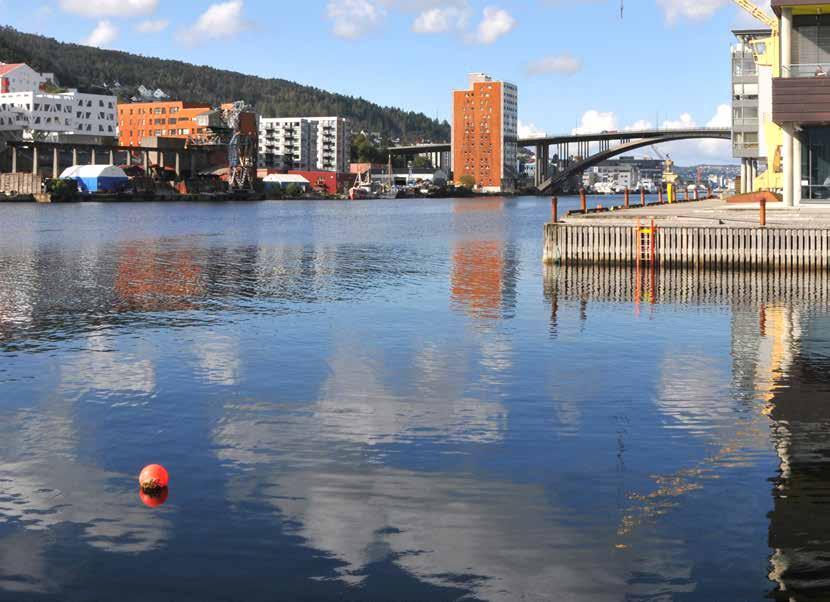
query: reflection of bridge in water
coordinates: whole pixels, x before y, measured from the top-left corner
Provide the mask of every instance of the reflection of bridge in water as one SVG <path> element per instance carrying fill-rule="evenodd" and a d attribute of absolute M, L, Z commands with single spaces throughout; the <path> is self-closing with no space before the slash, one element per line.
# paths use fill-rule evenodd
<path fill-rule="evenodd" d="M 721 405 L 737 404 L 743 416 L 732 432 L 723 431 L 712 444 L 712 452 L 700 461 L 669 474 L 654 475 L 654 491 L 643 495 L 633 495 L 617 532 L 621 547 L 633 541 L 631 534 L 663 514 L 679 511 L 676 502 L 695 491 L 710 487 L 716 467 L 728 466 L 745 474 L 759 468 L 749 466 L 773 449 L 777 459 L 777 470 L 771 476 L 771 511 L 746 520 L 761 520 L 764 514 L 768 521 L 770 600 L 830 600 L 830 521 L 825 516 L 830 497 L 830 454 L 827 442 L 830 425 L 830 295 L 828 276 L 824 272 L 758 273 L 689 270 L 685 269 L 638 272 L 635 268 L 606 268 L 595 266 L 549 267 L 545 273 L 545 296 L 551 302 L 554 333 L 559 303 L 579 303 L 581 319 L 588 315 L 589 303 L 607 304 L 634 303 L 706 305 L 731 309 L 731 364 L 733 392 L 726 398 L 687 401 L 683 397 L 680 412 L 705 425 Z"/>
<path fill-rule="evenodd" d="M 663 143 L 694 139 L 731 139 L 731 130 L 727 128 L 690 128 L 686 129 L 667 129 L 602 132 L 589 134 L 569 134 L 521 138 L 517 141 L 519 147 L 535 147 L 537 162 L 535 186 L 541 194 L 551 193 L 561 188 L 569 179 L 602 162 L 617 156 L 645 147 Z M 438 143 L 403 146 L 390 148 L 390 153 L 394 156 L 411 156 L 421 154 L 451 152 L 452 148 L 451 143 Z M 550 149 L 556 146 L 557 168 L 552 174 L 550 167 L 551 160 Z"/>

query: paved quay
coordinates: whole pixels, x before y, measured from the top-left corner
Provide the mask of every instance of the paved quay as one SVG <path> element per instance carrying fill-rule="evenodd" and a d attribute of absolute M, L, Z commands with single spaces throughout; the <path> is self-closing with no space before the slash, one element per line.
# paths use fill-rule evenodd
<path fill-rule="evenodd" d="M 654 219 L 659 226 L 701 226 L 714 225 L 739 227 L 743 228 L 759 224 L 759 204 L 730 204 L 720 199 L 705 200 L 661 205 L 636 206 L 632 197 L 632 206 L 628 210 L 623 208 L 587 214 L 571 214 L 561 216 L 559 221 L 564 224 L 600 226 L 605 225 L 635 225 L 638 220 L 644 221 Z M 787 208 L 779 203 L 767 205 L 767 227 L 788 227 L 830 228 L 830 207 L 811 207 Z M 588 208 L 593 208 L 600 204 L 596 199 L 589 199 Z"/>

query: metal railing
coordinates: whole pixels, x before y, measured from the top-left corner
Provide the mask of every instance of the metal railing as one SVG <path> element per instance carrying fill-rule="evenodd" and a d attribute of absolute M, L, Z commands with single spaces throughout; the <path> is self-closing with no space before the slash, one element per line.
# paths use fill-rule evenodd
<path fill-rule="evenodd" d="M 800 63 L 782 67 L 783 72 L 787 77 L 794 78 L 819 77 L 830 77 L 830 63 Z"/>

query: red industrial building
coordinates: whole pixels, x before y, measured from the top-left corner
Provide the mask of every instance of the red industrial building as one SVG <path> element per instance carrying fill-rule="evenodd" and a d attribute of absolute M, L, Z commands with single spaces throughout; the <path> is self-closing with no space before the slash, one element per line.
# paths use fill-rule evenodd
<path fill-rule="evenodd" d="M 287 173 L 301 176 L 308 180 L 315 191 L 324 192 L 328 194 L 346 194 L 355 182 L 355 175 L 350 173 L 341 173 L 330 171 L 312 171 L 290 170 Z"/>

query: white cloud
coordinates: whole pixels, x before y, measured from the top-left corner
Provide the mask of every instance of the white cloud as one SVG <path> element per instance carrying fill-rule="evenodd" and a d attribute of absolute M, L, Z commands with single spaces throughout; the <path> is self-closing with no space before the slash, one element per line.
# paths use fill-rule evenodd
<path fill-rule="evenodd" d="M 730 140 L 708 139 L 695 139 L 693 140 L 665 143 L 659 146 L 664 154 L 670 154 L 681 166 L 707 162 L 718 163 L 733 163 Z M 620 128 L 618 116 L 613 112 L 605 112 L 593 109 L 585 112 L 581 118 L 579 127 L 572 130 L 572 134 L 586 134 L 607 131 L 632 131 L 652 129 L 655 125 L 644 118 Z M 699 127 L 691 113 L 685 111 L 676 118 L 668 119 L 661 122 L 660 127 L 664 129 L 687 129 Z M 706 127 L 729 127 L 731 123 L 731 108 L 727 103 L 718 106 L 712 118 L 706 123 Z"/>
<path fill-rule="evenodd" d="M 699 146 L 701 151 L 704 156 L 719 159 L 732 159 L 732 150 L 731 141 L 727 140 L 702 140 L 698 141 Z M 715 115 L 707 122 L 706 127 L 731 127 L 732 121 L 732 113 L 730 105 L 726 104 L 722 104 L 717 107 Z"/>
<path fill-rule="evenodd" d="M 568 53 L 558 55 L 553 55 L 531 62 L 527 68 L 528 75 L 542 75 L 554 73 L 570 75 L 577 73 L 582 69 L 583 65 L 582 59 L 575 57 Z"/>
<path fill-rule="evenodd" d="M 516 27 L 517 23 L 515 19 L 510 13 L 503 9 L 496 8 L 491 6 L 484 9 L 482 21 L 478 25 L 475 32 L 468 37 L 470 41 L 481 44 L 488 45 L 493 43 L 503 36 L 509 33 Z"/>
<path fill-rule="evenodd" d="M 647 120 L 639 120 L 622 128 L 627 131 L 640 131 L 647 130 L 655 128 L 654 127 L 653 123 Z"/>
<path fill-rule="evenodd" d="M 572 129 L 572 135 L 596 133 L 606 131 L 613 131 L 618 129 L 617 122 L 617 116 L 612 112 L 603 112 L 593 109 L 585 112 L 581 119 L 579 127 Z"/>
<path fill-rule="evenodd" d="M 412 28 L 414 32 L 423 34 L 444 33 L 456 29 L 462 29 L 466 27 L 470 15 L 469 10 L 455 6 L 450 6 L 443 8 L 438 7 L 426 10 L 417 16 L 413 24 Z"/>
<path fill-rule="evenodd" d="M 250 28 L 251 24 L 245 20 L 243 14 L 244 4 L 243 0 L 233 0 L 226 2 L 212 4 L 197 20 L 192 26 L 179 33 L 180 40 L 188 44 L 197 44 L 207 40 L 233 37 Z"/>
<path fill-rule="evenodd" d="M 661 126 L 662 129 L 685 129 L 698 127 L 690 113 L 686 112 L 680 115 L 678 119 L 664 121 Z"/>
<path fill-rule="evenodd" d="M 330 0 L 327 6 L 326 14 L 333 24 L 333 32 L 336 36 L 346 39 L 352 40 L 360 38 L 379 25 L 386 16 L 386 9 L 371 0 Z"/>
<path fill-rule="evenodd" d="M 526 138 L 541 137 L 547 135 L 544 131 L 539 129 L 535 124 L 522 122 L 521 120 L 518 120 L 518 137 L 522 139 Z"/>
<path fill-rule="evenodd" d="M 657 0 L 657 5 L 663 10 L 668 23 L 673 24 L 681 19 L 700 20 L 706 19 L 713 15 L 716 11 L 730 3 L 730 0 Z"/>
<path fill-rule="evenodd" d="M 109 47 L 118 36 L 120 30 L 107 20 L 101 20 L 90 34 L 82 43 L 84 45 L 102 48 Z"/>
<path fill-rule="evenodd" d="M 60 0 L 59 5 L 64 11 L 91 18 L 114 17 L 126 17 L 152 14 L 157 8 L 159 0 Z"/>
<path fill-rule="evenodd" d="M 717 127 L 722 128 L 727 127 L 731 127 L 732 123 L 732 114 L 730 105 L 726 104 L 722 104 L 717 107 L 715 115 L 706 125 L 706 127 Z"/>
<path fill-rule="evenodd" d="M 136 31 L 149 34 L 158 33 L 166 29 L 170 25 L 170 21 L 165 19 L 159 19 L 157 20 L 146 20 L 139 23 L 136 27 Z"/>

